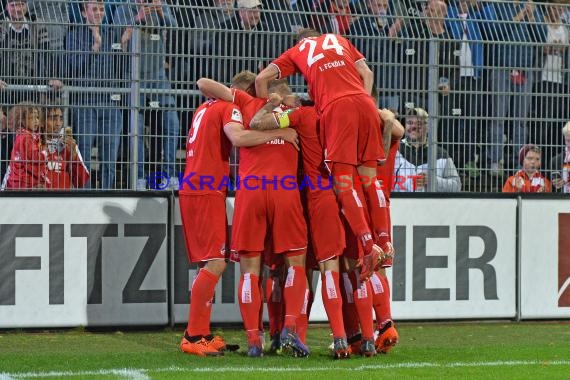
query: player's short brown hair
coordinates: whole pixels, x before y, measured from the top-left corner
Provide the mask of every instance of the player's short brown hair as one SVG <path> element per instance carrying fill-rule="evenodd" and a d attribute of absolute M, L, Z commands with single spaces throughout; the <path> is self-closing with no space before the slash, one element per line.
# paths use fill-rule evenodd
<path fill-rule="evenodd" d="M 289 89 L 288 83 L 286 79 L 274 79 L 276 80 L 271 80 L 268 85 L 268 88 L 269 92 L 279 92 L 278 89 L 284 90 L 280 92 L 291 92 L 290 87 Z"/>
<path fill-rule="evenodd" d="M 297 40 L 299 41 L 305 38 L 310 37 L 317 37 L 323 34 L 314 29 L 310 28 L 302 28 L 304 29 L 300 29 L 297 35 Z"/>
<path fill-rule="evenodd" d="M 255 87 L 255 82 L 256 74 L 248 70 L 244 70 L 235 75 L 232 79 L 231 83 L 232 87 L 234 87 L 244 91 L 255 97 L 256 96 Z"/>

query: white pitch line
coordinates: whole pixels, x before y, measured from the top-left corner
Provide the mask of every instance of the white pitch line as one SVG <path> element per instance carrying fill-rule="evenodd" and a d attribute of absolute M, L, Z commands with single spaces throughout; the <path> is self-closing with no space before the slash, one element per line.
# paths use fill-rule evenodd
<path fill-rule="evenodd" d="M 324 372 L 333 370 L 336 371 L 361 371 L 391 369 L 436 368 L 481 367 L 505 367 L 542 365 L 551 366 L 570 366 L 570 361 L 566 360 L 558 360 L 552 361 L 544 360 L 540 361 L 534 360 L 524 361 L 503 361 L 436 363 L 428 362 L 409 362 L 390 364 L 364 365 L 352 367 L 269 367 L 265 368 L 253 367 L 215 367 L 189 368 L 174 366 L 162 368 L 150 369 L 135 369 L 131 368 L 113 369 L 105 369 L 94 371 L 62 371 L 40 372 L 10 373 L 0 373 L 0 380 L 25 379 L 30 378 L 88 376 L 115 375 L 122 378 L 136 380 L 143 380 L 150 379 L 149 373 L 166 373 L 171 372 L 186 373 L 212 373 L 237 372 L 242 373 L 255 371 L 268 373 L 275 372 L 281 373 L 313 371 Z"/>

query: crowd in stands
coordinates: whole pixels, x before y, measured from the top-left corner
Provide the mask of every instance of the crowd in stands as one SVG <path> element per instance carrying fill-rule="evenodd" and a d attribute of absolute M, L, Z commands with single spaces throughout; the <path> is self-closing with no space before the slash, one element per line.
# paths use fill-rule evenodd
<path fill-rule="evenodd" d="M 426 110 L 428 128 L 437 143 L 438 156 L 447 157 L 454 165 L 453 186 L 437 186 L 437 191 L 499 191 L 505 178 L 520 169 L 519 151 L 528 144 L 539 146 L 543 173 L 553 184 L 553 191 L 565 191 L 569 187 L 551 176 L 564 170 L 564 161 L 558 159 L 565 146 L 562 128 L 569 119 L 568 70 L 570 6 L 561 1 L 401 0 L 128 0 L 87 1 L 4 0 L 0 24 L 0 107 L 6 116 L 15 105 L 31 102 L 43 111 L 46 98 L 61 95 L 72 89 L 62 105 L 86 168 L 97 174 L 83 186 L 105 189 L 119 188 L 118 163 L 136 163 L 136 183 L 126 185 L 130 188 L 145 189 L 149 171 L 159 170 L 142 164 L 155 161 L 171 179 L 170 188 L 177 189 L 177 150 L 200 98 L 194 92 L 196 79 L 206 76 L 227 84 L 233 75 L 243 70 L 258 72 L 293 43 L 295 32 L 304 27 L 344 35 L 365 55 L 374 72 L 380 106 L 391 109 L 403 118 L 417 115 L 416 109 Z M 0 177 L 5 178 L 18 132 L 5 121 L 0 128 Z M 302 77 L 292 77 L 289 83 L 296 93 L 307 91 Z M 91 157 L 91 148 L 97 146 L 97 171 Z M 406 157 L 410 142 L 403 142 L 401 156 Z M 188 94 L 174 96 L 172 89 L 187 90 Z M 126 89 L 139 91 L 138 100 L 130 96 Z M 439 165 L 426 159 L 422 164 Z M 43 124 L 38 133 L 47 133 Z"/>

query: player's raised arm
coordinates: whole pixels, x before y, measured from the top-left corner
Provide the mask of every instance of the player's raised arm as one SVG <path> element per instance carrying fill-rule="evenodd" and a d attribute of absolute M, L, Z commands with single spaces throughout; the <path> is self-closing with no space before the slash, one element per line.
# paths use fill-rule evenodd
<path fill-rule="evenodd" d="M 270 81 L 279 78 L 279 72 L 278 68 L 273 64 L 271 64 L 262 71 L 257 75 L 255 82 L 256 91 L 257 97 L 264 98 L 268 98 L 268 85 Z"/>
<path fill-rule="evenodd" d="M 374 80 L 374 75 L 372 71 L 369 67 L 364 59 L 356 61 L 355 64 L 356 68 L 361 78 L 362 78 L 364 87 L 368 94 L 371 94 Z"/>
<path fill-rule="evenodd" d="M 279 138 L 291 143 L 299 151 L 299 142 L 297 133 L 294 129 L 288 128 L 271 130 L 265 131 L 245 130 L 242 124 L 236 123 L 229 123 L 224 126 L 224 132 L 233 145 L 237 147 L 251 147 L 266 143 Z"/>
<path fill-rule="evenodd" d="M 269 96 L 268 103 L 257 112 L 252 119 L 250 123 L 250 128 L 253 130 L 269 130 L 288 127 L 288 125 L 281 126 L 279 122 L 279 116 L 272 111 L 282 103 L 283 99 L 280 95 L 272 92 Z"/>
<path fill-rule="evenodd" d="M 218 99 L 230 102 L 233 102 L 233 95 L 231 89 L 224 85 L 218 82 L 208 78 L 200 78 L 197 82 L 198 87 L 204 96 L 213 99 Z"/>

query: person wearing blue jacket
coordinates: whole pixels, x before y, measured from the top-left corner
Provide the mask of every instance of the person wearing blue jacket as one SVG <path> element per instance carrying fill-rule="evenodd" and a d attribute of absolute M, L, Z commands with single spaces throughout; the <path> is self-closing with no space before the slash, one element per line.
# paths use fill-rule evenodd
<path fill-rule="evenodd" d="M 76 24 L 69 30 L 66 42 L 68 71 L 68 75 L 73 86 L 88 88 L 119 88 L 125 86 L 124 65 L 121 50 L 120 35 L 113 30 L 111 26 L 102 24 L 104 16 L 104 2 L 100 0 L 89 0 L 82 4 L 82 14 L 84 18 L 84 23 Z M 91 149 L 97 140 L 99 165 L 100 169 L 100 189 L 115 189 L 115 175 L 123 123 L 121 95 L 119 92 L 114 93 L 104 92 L 72 93 L 70 100 L 72 108 L 72 119 L 78 146 L 88 168 L 91 169 Z M 90 188 L 89 183 L 85 187 Z"/>
<path fill-rule="evenodd" d="M 531 107 L 534 72 L 536 61 L 536 50 L 539 42 L 544 41 L 544 33 L 539 8 L 531 1 L 515 0 L 511 2 L 498 2 L 491 5 L 493 10 L 485 17 L 495 17 L 497 21 L 490 23 L 490 36 L 493 42 L 490 58 L 491 69 L 490 82 L 491 108 L 491 117 L 488 134 L 491 145 L 486 157 L 491 169 L 491 174 L 500 177 L 503 173 L 503 167 L 505 163 L 514 167 L 518 161 L 518 152 L 525 143 L 527 135 L 526 127 L 526 120 Z M 506 160 L 503 156 L 504 152 L 503 140 L 505 132 L 505 123 L 510 120 L 512 131 L 510 138 L 512 142 L 511 155 Z"/>

